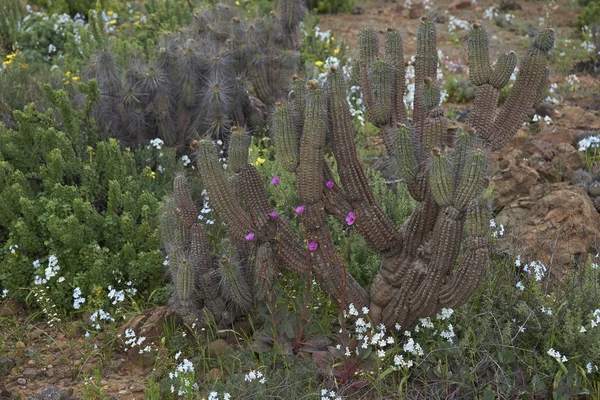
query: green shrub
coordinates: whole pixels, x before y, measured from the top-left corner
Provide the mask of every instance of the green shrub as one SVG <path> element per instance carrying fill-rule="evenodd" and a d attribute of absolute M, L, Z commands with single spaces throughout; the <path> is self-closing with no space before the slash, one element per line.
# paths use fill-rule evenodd
<path fill-rule="evenodd" d="M 309 10 L 314 10 L 319 13 L 328 13 L 349 12 L 355 4 L 355 0 L 308 0 L 308 4 Z"/>
<path fill-rule="evenodd" d="M 117 280 L 132 281 L 133 287 L 147 294 L 163 282 L 162 267 L 164 257 L 159 249 L 156 221 L 158 216 L 160 199 L 166 192 L 176 165 L 175 150 L 146 147 L 136 153 L 122 148 L 115 140 L 98 141 L 98 128 L 90 114 L 100 94 L 94 80 L 87 85 L 80 85 L 81 90 L 87 94 L 83 109 L 74 109 L 63 90 L 53 91 L 46 86 L 46 94 L 55 106 L 42 113 L 32 103 L 22 111 L 14 111 L 19 126 L 13 130 L 0 125 L 0 254 L 0 287 L 7 289 L 13 298 L 23 301 L 36 281 L 53 288 L 47 292 L 52 302 L 61 310 L 71 309 L 73 287 L 80 287 L 84 294 L 113 285 Z M 47 260 L 50 267 L 57 264 L 61 268 L 53 272 L 45 268 Z"/>

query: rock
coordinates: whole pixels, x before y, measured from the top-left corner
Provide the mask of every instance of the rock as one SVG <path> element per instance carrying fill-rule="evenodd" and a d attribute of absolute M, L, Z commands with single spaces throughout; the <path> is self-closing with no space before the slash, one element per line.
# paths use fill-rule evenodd
<path fill-rule="evenodd" d="M 540 261 L 547 267 L 553 278 L 560 280 L 573 260 L 587 259 L 587 254 L 592 251 L 596 240 L 600 235 L 600 215 L 596 210 L 593 203 L 584 188 L 572 186 L 564 182 L 548 185 L 538 185 L 536 189 L 532 191 L 533 196 L 521 198 L 504 207 L 500 213 L 495 217 L 496 223 L 502 223 L 505 227 L 505 237 L 499 241 L 499 246 L 514 252 L 515 245 L 519 250 L 523 259 Z"/>
<path fill-rule="evenodd" d="M 23 310 L 24 306 L 22 303 L 15 302 L 15 301 L 9 299 L 0 303 L 0 317 L 8 317 L 13 316 L 17 314 L 21 311 Z"/>
<path fill-rule="evenodd" d="M 359 6 L 352 7 L 351 14 L 356 15 L 360 15 L 364 13 L 364 9 L 363 8 Z"/>
<path fill-rule="evenodd" d="M 574 129 L 587 130 L 595 130 L 600 129 L 600 113 L 597 111 L 587 110 L 579 107 L 569 106 L 565 106 L 559 114 L 562 123 Z"/>
<path fill-rule="evenodd" d="M 35 328 L 30 332 L 29 332 L 27 336 L 30 341 L 36 340 L 37 339 L 42 335 L 43 331 L 37 328 Z"/>
<path fill-rule="evenodd" d="M 37 374 L 37 369 L 35 368 L 31 368 L 25 368 L 22 373 L 23 376 L 28 378 L 35 377 Z"/>
<path fill-rule="evenodd" d="M 13 359 L 9 357 L 5 356 L 0 356 L 0 381 L 3 381 L 4 379 L 16 365 L 16 361 Z"/>
<path fill-rule="evenodd" d="M 162 336 L 163 328 L 169 319 L 174 318 L 178 318 L 175 313 L 171 308 L 165 306 L 147 310 L 143 314 L 137 315 L 132 318 L 120 328 L 120 336 L 123 341 L 126 337 L 125 332 L 129 329 L 133 330 L 137 338 L 141 337 L 145 337 L 142 347 L 159 343 Z M 139 354 L 139 346 L 131 347 L 127 346 L 127 355 L 130 361 L 136 365 L 140 365 L 145 368 L 155 364 L 155 359 L 146 353 Z"/>
<path fill-rule="evenodd" d="M 209 343 L 208 347 L 209 353 L 209 355 L 214 358 L 220 358 L 225 352 L 227 350 L 228 344 L 224 339 L 218 339 Z"/>
<path fill-rule="evenodd" d="M 23 349 L 25 348 L 25 344 L 21 341 L 17 341 L 15 344 L 15 347 L 18 349 Z"/>
<path fill-rule="evenodd" d="M 42 390 L 39 395 L 38 394 L 37 400 L 60 400 L 65 398 L 58 387 L 54 386 L 49 386 Z"/>
<path fill-rule="evenodd" d="M 24 378 L 18 378 L 17 380 L 17 384 L 23 386 L 27 384 L 27 380 Z"/>
<path fill-rule="evenodd" d="M 470 7 L 471 7 L 472 3 L 471 0 L 458 0 L 456 1 L 455 1 L 448 6 L 448 10 L 463 9 Z"/>
<path fill-rule="evenodd" d="M 45 371 L 45 375 L 50 378 L 54 376 L 54 371 L 53 369 L 49 369 Z"/>
<path fill-rule="evenodd" d="M 36 365 L 36 361 L 32 359 L 30 359 L 29 361 L 28 359 L 27 365 L 30 366 L 34 366 Z"/>
<path fill-rule="evenodd" d="M 207 372 L 205 376 L 208 381 L 213 382 L 220 380 L 223 375 L 223 371 L 221 369 L 217 368 L 213 368 Z"/>
<path fill-rule="evenodd" d="M 412 19 L 417 19 L 424 15 L 424 5 L 421 3 L 417 3 L 410 6 L 412 7 L 409 10 L 409 18 Z"/>

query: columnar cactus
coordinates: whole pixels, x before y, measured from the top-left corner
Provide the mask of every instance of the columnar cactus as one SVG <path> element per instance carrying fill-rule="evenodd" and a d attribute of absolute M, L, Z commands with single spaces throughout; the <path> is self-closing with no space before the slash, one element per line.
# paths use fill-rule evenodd
<path fill-rule="evenodd" d="M 264 104 L 270 105 L 287 94 L 285 90 L 289 77 L 296 71 L 301 36 L 299 25 L 305 13 L 303 2 L 296 0 L 279 0 L 278 12 L 247 23 L 236 15 L 235 8 L 220 4 L 197 12 L 190 27 L 175 33 L 164 33 L 159 43 L 159 48 L 152 60 L 147 61 L 141 56 L 133 56 L 127 69 L 118 66 L 105 41 L 98 40 L 99 52 L 87 71 L 87 77 L 96 79 L 101 89 L 101 97 L 97 109 L 97 117 L 111 136 L 116 136 L 127 145 L 134 146 L 147 143 L 158 136 L 169 146 L 176 146 L 179 152 L 184 152 L 190 140 L 205 136 L 222 139 L 233 125 L 255 127 L 264 123 Z M 249 95 L 252 86 L 258 98 Z"/>
<path fill-rule="evenodd" d="M 416 89 L 412 122 L 403 103 L 405 85 L 402 39 L 397 31 L 389 30 L 385 35 L 385 55 L 380 54 L 378 33 L 367 27 L 360 35 L 360 80 L 369 120 L 381 128 L 387 148 L 414 199 L 420 202 L 402 228 L 397 228 L 377 204 L 369 187 L 364 169 L 357 156 L 344 76 L 341 71 L 331 67 L 325 86 L 295 77 L 289 101 L 277 103 L 272 127 L 276 150 L 284 168 L 296 173 L 298 197 L 304 206 L 302 217 L 306 242 L 302 242 L 291 233 L 282 219 L 272 213 L 257 170 L 248 164 L 239 168 L 240 197 L 235 196 L 218 161 L 213 145 L 207 140 L 200 141 L 198 156 L 199 171 L 217 212 L 229 226 L 232 238 L 241 241 L 248 238 L 254 254 L 269 254 L 297 273 L 305 274 L 310 270 L 327 291 L 343 305 L 368 306 L 373 323 L 408 325 L 418 318 L 431 315 L 443 307 L 455 307 L 464 303 L 484 276 L 488 262 L 487 232 L 491 207 L 483 194 L 487 181 L 487 170 L 490 152 L 499 149 L 516 131 L 547 85 L 546 55 L 553 46 L 553 30 L 542 31 L 524 56 L 517 79 L 503 107 L 496 113 L 498 91 L 508 80 L 516 64 L 514 52 L 501 55 L 493 67 L 490 63 L 486 30 L 475 23 L 469 37 L 470 78 L 477 87 L 475 105 L 466 128 L 449 138 L 447 124 L 440 105 L 440 89 L 437 81 L 436 14 L 423 17 L 417 32 Z M 368 293 L 346 272 L 327 228 L 326 212 L 343 222 L 351 216 L 357 231 L 382 258 L 381 269 Z M 331 184 L 335 178 L 324 158 L 328 133 L 338 167 L 340 183 Z M 255 274 L 265 274 L 265 266 L 255 267 Z"/>

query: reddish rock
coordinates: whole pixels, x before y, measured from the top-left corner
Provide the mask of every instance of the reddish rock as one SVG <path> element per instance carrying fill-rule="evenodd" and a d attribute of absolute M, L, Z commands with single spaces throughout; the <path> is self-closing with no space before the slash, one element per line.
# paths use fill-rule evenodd
<path fill-rule="evenodd" d="M 223 375 L 223 371 L 221 369 L 217 368 L 213 368 L 207 372 L 205 376 L 207 380 L 211 382 L 215 382 L 221 379 Z"/>
<path fill-rule="evenodd" d="M 504 207 L 495 219 L 497 223 L 502 223 L 505 228 L 505 237 L 499 241 L 500 246 L 514 253 L 518 253 L 526 260 L 539 260 L 546 266 L 554 277 L 559 279 L 564 275 L 565 269 L 575 260 L 585 258 L 600 237 L 600 217 L 584 188 L 571 186 L 564 182 L 550 185 L 540 185 L 532 192 L 532 196 L 521 198 Z"/>
<path fill-rule="evenodd" d="M 8 317 L 13 316 L 17 314 L 22 310 L 23 310 L 24 306 L 22 303 L 19 303 L 9 299 L 4 301 L 0 302 L 0 317 Z"/>
<path fill-rule="evenodd" d="M 219 358 L 224 354 L 227 349 L 229 345 L 225 340 L 221 339 L 217 339 L 209 343 L 208 347 L 209 355 L 214 358 Z"/>
<path fill-rule="evenodd" d="M 458 0 L 456 1 L 455 1 L 448 6 L 448 10 L 463 9 L 470 7 L 471 7 L 472 3 L 471 0 Z"/>

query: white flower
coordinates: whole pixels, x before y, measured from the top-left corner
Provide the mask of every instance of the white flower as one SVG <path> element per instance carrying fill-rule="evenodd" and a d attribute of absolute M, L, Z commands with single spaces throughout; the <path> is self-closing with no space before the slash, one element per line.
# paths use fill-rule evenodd
<path fill-rule="evenodd" d="M 587 332 L 587 331 L 584 326 L 581 326 L 580 331 L 578 332 L 583 333 Z"/>
<path fill-rule="evenodd" d="M 524 291 L 525 288 L 522 282 L 520 280 L 518 283 L 517 281 L 516 287 L 518 290 L 523 291 Z"/>
<path fill-rule="evenodd" d="M 161 149 L 164 142 L 163 140 L 159 138 L 155 138 L 150 141 L 150 144 L 157 149 Z"/>
<path fill-rule="evenodd" d="M 34 262 L 33 260 L 33 265 L 34 269 L 36 269 L 40 267 L 40 262 L 39 260 L 35 260 Z"/>
<path fill-rule="evenodd" d="M 2 294 L 2 298 L 6 298 L 8 296 L 9 290 L 7 289 L 3 289 Z"/>
<path fill-rule="evenodd" d="M 180 158 L 183 163 L 184 166 L 188 166 L 191 162 L 190 158 L 186 155 L 184 155 Z"/>

